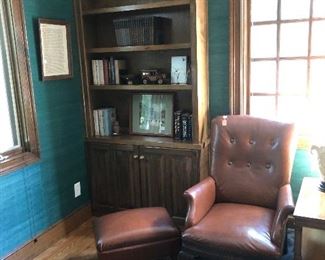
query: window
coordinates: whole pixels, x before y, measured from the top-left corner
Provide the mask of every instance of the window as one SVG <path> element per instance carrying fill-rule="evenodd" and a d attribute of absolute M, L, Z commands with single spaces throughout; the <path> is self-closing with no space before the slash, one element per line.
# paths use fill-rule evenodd
<path fill-rule="evenodd" d="M 306 124 L 306 119 L 313 120 L 315 116 L 322 116 L 323 106 L 325 99 L 325 0 L 252 0 L 248 1 L 242 0 L 231 0 L 231 42 L 232 48 L 231 71 L 231 84 L 232 109 L 233 113 L 243 113 L 285 121 L 293 121 L 301 125 Z"/>
<path fill-rule="evenodd" d="M 38 158 L 38 144 L 31 84 L 28 65 L 27 48 L 21 0 L 0 0 L 0 120 L 1 124 L 0 141 L 0 174 L 7 172 L 32 162 Z"/>

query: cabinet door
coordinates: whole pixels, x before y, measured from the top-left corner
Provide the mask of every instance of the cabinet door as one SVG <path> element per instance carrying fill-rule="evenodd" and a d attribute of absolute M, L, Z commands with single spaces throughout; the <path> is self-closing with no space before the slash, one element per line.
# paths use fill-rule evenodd
<path fill-rule="evenodd" d="M 90 145 L 88 150 L 89 156 L 89 168 L 91 183 L 92 206 L 94 210 L 103 210 L 111 208 L 115 209 L 137 207 L 140 205 L 139 177 L 139 170 L 138 160 L 133 158 L 137 153 L 133 146 L 129 145 L 96 145 Z"/>
<path fill-rule="evenodd" d="M 185 199 L 183 195 L 186 190 L 191 187 L 195 184 L 199 182 L 200 177 L 199 168 L 199 160 L 200 152 L 196 150 L 197 151 L 180 151 L 175 150 L 166 159 L 166 167 L 171 176 L 172 196 L 173 201 L 172 202 L 173 208 L 172 212 L 173 216 L 182 217 L 186 217 L 187 208 L 187 204 Z"/>
<path fill-rule="evenodd" d="M 88 168 L 90 176 L 91 187 L 91 194 L 92 206 L 93 210 L 97 210 L 110 207 L 116 207 L 117 205 L 116 200 L 117 196 L 115 187 L 117 182 L 112 162 L 114 157 L 113 151 L 106 145 L 89 145 L 88 150 Z"/>
<path fill-rule="evenodd" d="M 141 206 L 140 181 L 139 170 L 138 151 L 134 146 L 130 145 L 115 145 L 113 151 L 114 149 L 114 159 L 113 163 L 117 181 L 116 187 L 117 199 L 116 197 L 119 208 L 133 208 Z"/>
<path fill-rule="evenodd" d="M 165 193 L 163 189 L 164 175 L 163 162 L 163 158 L 158 150 L 147 148 L 141 147 L 139 155 L 140 168 L 141 180 L 141 206 L 146 207 L 161 206 L 165 206 L 164 199 L 164 195 Z"/>
<path fill-rule="evenodd" d="M 142 206 L 165 206 L 172 216 L 186 217 L 186 205 L 183 194 L 186 189 L 198 182 L 199 178 L 199 169 L 198 165 L 199 155 L 199 151 L 187 151 L 175 149 L 167 149 L 152 147 L 140 147 L 140 158 L 141 186 L 142 202 Z"/>

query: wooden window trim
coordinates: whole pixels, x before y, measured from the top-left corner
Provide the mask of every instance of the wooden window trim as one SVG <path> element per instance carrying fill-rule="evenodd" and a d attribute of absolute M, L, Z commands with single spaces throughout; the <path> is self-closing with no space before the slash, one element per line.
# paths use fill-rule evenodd
<path fill-rule="evenodd" d="M 10 5 L 11 16 L 12 20 L 12 31 L 10 36 L 14 51 L 14 62 L 13 66 L 14 70 L 13 75 L 15 82 L 15 86 L 16 102 L 18 118 L 19 131 L 21 139 L 21 143 L 19 148 L 9 151 L 1 155 L 8 157 L 8 158 L 0 162 L 0 175 L 6 174 L 21 167 L 25 166 L 38 160 L 39 158 L 39 146 L 37 129 L 36 125 L 35 108 L 31 80 L 31 76 L 29 67 L 28 48 L 23 9 L 22 0 L 10 0 L 5 3 Z"/>
<path fill-rule="evenodd" d="M 229 0 L 229 16 L 230 22 L 229 41 L 230 45 L 229 68 L 229 104 L 230 114 L 249 114 L 249 99 L 246 98 L 249 94 L 249 66 L 250 48 L 249 50 L 250 42 L 250 32 L 249 28 L 250 22 L 250 11 L 249 13 L 250 0 Z"/>

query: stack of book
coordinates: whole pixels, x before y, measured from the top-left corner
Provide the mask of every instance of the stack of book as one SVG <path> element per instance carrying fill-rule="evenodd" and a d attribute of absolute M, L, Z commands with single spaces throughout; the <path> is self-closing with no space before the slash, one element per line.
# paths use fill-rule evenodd
<path fill-rule="evenodd" d="M 96 136 L 111 136 L 113 133 L 113 125 L 116 120 L 116 109 L 114 108 L 101 108 L 103 109 L 99 109 L 93 110 L 94 125 L 95 133 Z"/>
<path fill-rule="evenodd" d="M 141 16 L 137 17 L 133 17 L 113 20 L 115 31 L 116 40 L 118 46 L 125 46 L 132 45 L 130 46 L 143 45 L 161 44 L 167 42 L 169 38 L 169 35 L 167 35 L 170 31 L 171 23 L 171 19 L 163 17 L 149 16 Z"/>
<path fill-rule="evenodd" d="M 92 67 L 93 85 L 101 85 L 116 84 L 120 84 L 120 77 L 121 73 L 124 73 L 126 69 L 126 64 L 125 60 L 119 60 L 115 59 L 112 57 L 108 58 L 110 59 L 95 59 L 91 61 L 92 63 Z"/>
<path fill-rule="evenodd" d="M 192 114 L 179 110 L 175 112 L 174 113 L 174 137 L 176 140 L 180 140 L 191 141 L 192 139 Z"/>

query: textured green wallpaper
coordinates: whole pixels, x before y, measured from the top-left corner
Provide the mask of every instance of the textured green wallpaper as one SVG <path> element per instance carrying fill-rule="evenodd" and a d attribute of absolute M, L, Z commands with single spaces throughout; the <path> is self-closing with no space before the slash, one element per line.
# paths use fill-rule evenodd
<path fill-rule="evenodd" d="M 229 114 L 229 94 L 228 90 L 229 62 L 229 5 L 228 0 L 208 0 L 209 42 L 209 61 L 210 93 L 210 117 L 212 118 L 218 115 Z"/>
<path fill-rule="evenodd" d="M 33 88 L 35 99 L 39 134 L 41 158 L 39 162 L 4 176 L 0 176 L 0 259 L 7 255 L 35 237 L 35 236 L 48 228 L 88 201 L 88 180 L 86 176 L 84 145 L 84 125 L 78 52 L 73 9 L 73 1 L 59 0 L 54 1 L 42 0 L 23 0 L 24 4 Z M 62 19 L 69 22 L 71 26 L 71 32 L 73 63 L 73 79 L 41 82 L 39 49 L 38 18 Z M 73 183 L 81 180 L 82 196 L 74 199 Z"/>

